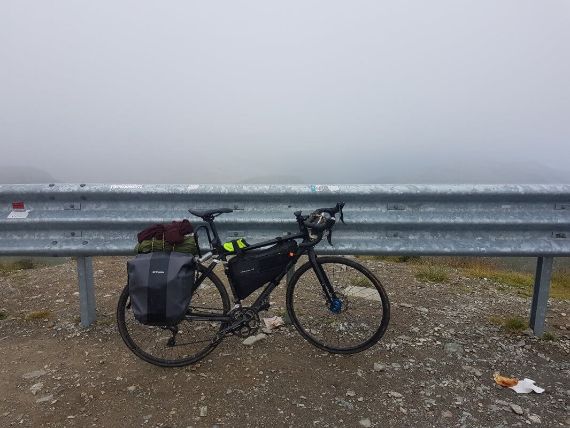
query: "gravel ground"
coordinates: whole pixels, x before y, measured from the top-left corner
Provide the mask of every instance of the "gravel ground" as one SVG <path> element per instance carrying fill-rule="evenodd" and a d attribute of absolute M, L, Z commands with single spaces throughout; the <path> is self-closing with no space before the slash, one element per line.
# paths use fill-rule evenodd
<path fill-rule="evenodd" d="M 540 425 L 547 427 L 570 426 L 570 305 L 568 301 L 550 301 L 546 330 L 554 334 L 555 341 L 538 340 L 526 332 L 511 334 L 489 321 L 492 316 L 528 315 L 530 301 L 485 281 L 466 278 L 453 271 L 447 284 L 422 283 L 414 278 L 415 266 L 372 260 L 363 261 L 380 277 L 393 303 L 391 321 L 385 337 L 375 346 L 360 354 L 345 356 L 327 354 L 305 342 L 292 326 L 286 326 L 248 347 L 241 338 L 228 338 L 199 364 L 179 369 L 162 369 L 139 360 L 126 348 L 117 332 L 114 313 L 118 296 L 126 281 L 125 257 L 94 259 L 98 316 L 97 324 L 85 330 L 78 326 L 78 296 L 74 262 L 11 273 L 0 277 L 0 307 L 9 316 L 0 322 L 0 426 L 143 426 L 152 427 L 273 426 L 502 427 Z M 547 390 L 542 394 L 519 394 L 494 384 L 493 372 L 531 379 Z M 268 316 L 284 313 L 284 285 L 274 295 Z M 34 319 L 28 319 L 36 311 L 49 311 Z"/>

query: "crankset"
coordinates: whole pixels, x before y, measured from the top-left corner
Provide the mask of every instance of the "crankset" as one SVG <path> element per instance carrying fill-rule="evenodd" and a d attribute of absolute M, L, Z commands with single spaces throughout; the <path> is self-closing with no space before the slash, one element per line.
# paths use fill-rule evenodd
<path fill-rule="evenodd" d="M 226 335 L 231 334 L 244 338 L 255 334 L 259 328 L 260 324 L 260 319 L 258 313 L 250 307 L 241 307 L 233 309 L 228 315 L 232 318 L 231 323 L 221 330 L 216 337 L 216 340 L 221 340 L 222 337 Z"/>

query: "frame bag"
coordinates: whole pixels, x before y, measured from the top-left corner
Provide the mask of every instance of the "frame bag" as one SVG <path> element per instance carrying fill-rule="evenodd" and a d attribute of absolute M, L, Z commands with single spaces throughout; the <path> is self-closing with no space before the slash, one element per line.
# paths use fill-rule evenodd
<path fill-rule="evenodd" d="M 140 254 L 127 263 L 129 292 L 132 309 L 135 317 L 140 323 L 149 325 L 172 326 L 178 324 L 184 316 L 190 303 L 195 277 L 195 262 L 193 256 L 181 253 L 152 252 L 147 254 Z"/>
<path fill-rule="evenodd" d="M 252 250 L 240 253 L 228 261 L 229 274 L 235 289 L 238 298 L 243 299 L 265 284 L 273 280 L 280 274 L 281 274 L 297 251 L 298 247 L 297 243 L 293 240 L 289 241 L 283 242 L 266 249 Z"/>

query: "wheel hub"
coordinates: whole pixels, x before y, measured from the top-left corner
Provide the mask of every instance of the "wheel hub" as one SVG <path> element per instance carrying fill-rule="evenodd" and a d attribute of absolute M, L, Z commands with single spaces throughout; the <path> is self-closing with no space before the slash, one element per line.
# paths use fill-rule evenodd
<path fill-rule="evenodd" d="M 343 308 L 343 303 L 340 299 L 336 298 L 332 299 L 332 300 L 329 308 L 331 312 L 337 314 L 341 312 Z"/>

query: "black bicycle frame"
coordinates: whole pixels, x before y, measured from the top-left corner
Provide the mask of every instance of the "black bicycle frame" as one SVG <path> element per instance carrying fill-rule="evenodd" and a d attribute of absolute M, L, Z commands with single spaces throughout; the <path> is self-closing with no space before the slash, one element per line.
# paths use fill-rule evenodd
<path fill-rule="evenodd" d="M 322 287 L 328 303 L 331 304 L 332 300 L 337 298 L 336 294 L 326 274 L 317 261 L 317 256 L 312 245 L 303 245 L 303 242 L 300 246 L 304 249 L 294 256 L 289 262 L 282 272 L 273 280 L 269 282 L 251 306 L 254 311 L 258 311 L 289 270 L 294 266 L 301 256 L 307 254 L 313 269 Z M 217 321 L 228 322 L 232 321 L 232 317 L 213 313 L 202 313 L 198 315 L 191 314 L 184 317 L 188 320 L 193 321 Z M 249 246 L 241 250 L 243 252 L 276 244 L 277 243 L 290 241 L 296 239 L 305 238 L 304 234 L 300 234 L 276 238 Z M 195 282 L 195 288 L 198 288 L 209 273 L 213 271 L 217 263 L 213 262 L 199 276 Z M 228 268 L 225 264 L 225 273 L 228 278 L 234 299 L 234 304 L 238 305 L 241 303 L 236 293 L 235 288 L 231 278 L 228 274 Z M 225 262 L 225 254 L 221 254 L 219 259 Z"/>

